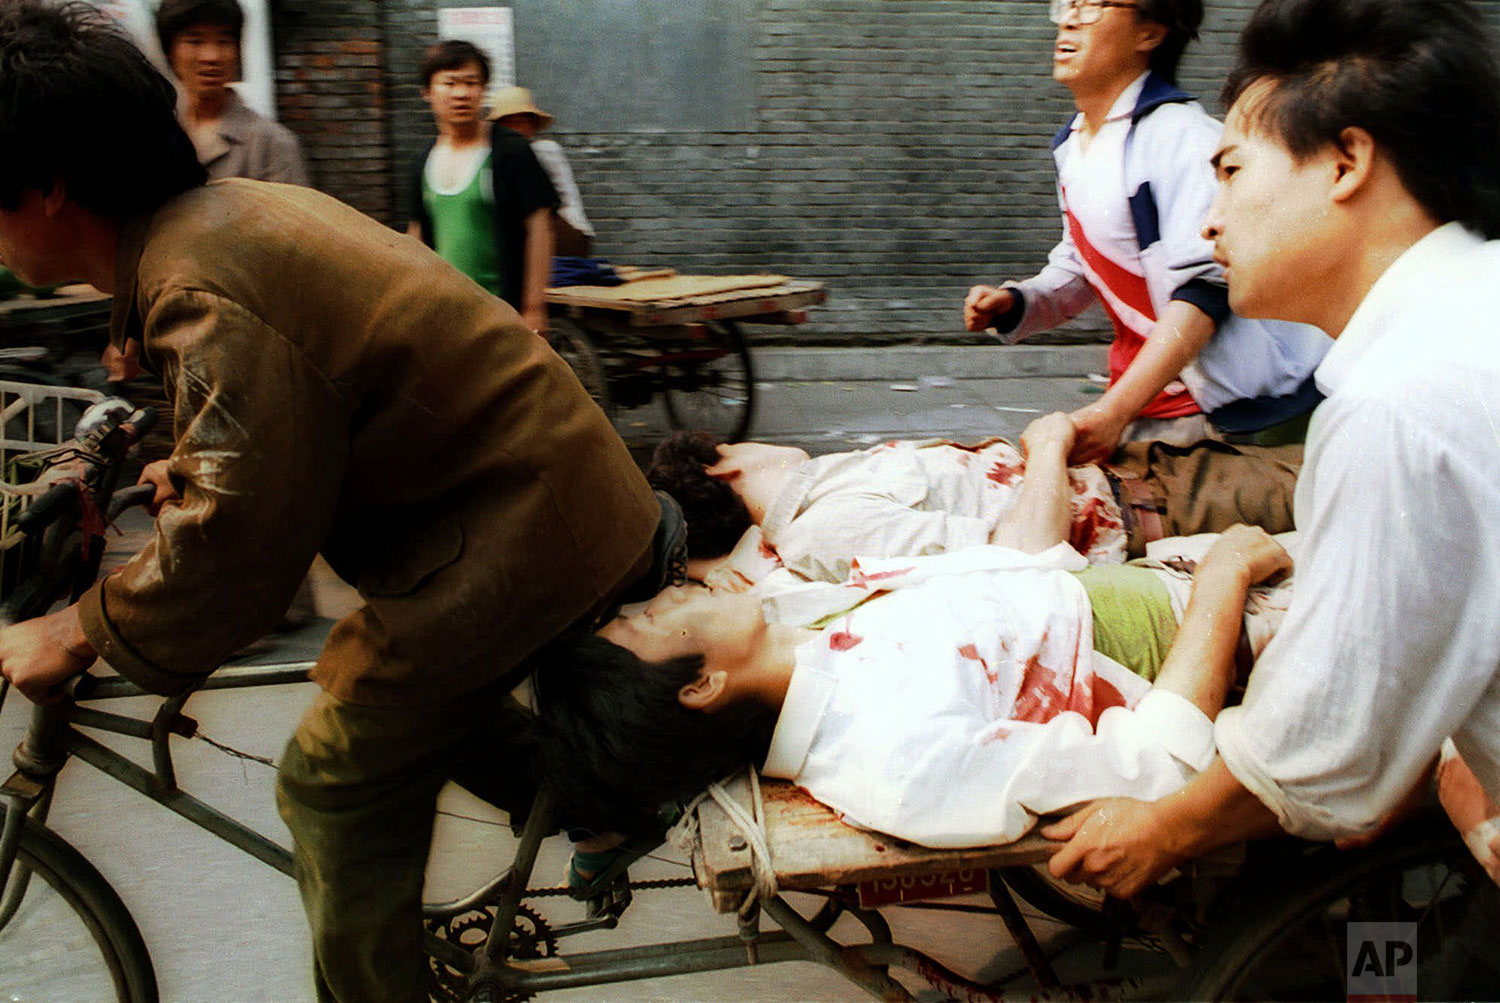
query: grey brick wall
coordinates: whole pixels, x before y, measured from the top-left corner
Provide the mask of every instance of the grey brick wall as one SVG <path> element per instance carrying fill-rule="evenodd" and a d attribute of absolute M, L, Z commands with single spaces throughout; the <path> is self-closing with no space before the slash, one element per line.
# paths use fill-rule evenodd
<path fill-rule="evenodd" d="M 598 253 L 617 261 L 708 272 L 776 271 L 827 281 L 831 299 L 798 334 L 877 340 L 963 340 L 957 313 L 962 296 L 972 283 L 1032 273 L 1059 234 L 1048 140 L 1071 113 L 1069 95 L 1050 80 L 1051 27 L 1043 0 L 726 0 L 750 26 L 744 63 L 721 68 L 750 80 L 751 128 L 729 133 L 642 126 L 623 115 L 616 131 L 576 131 L 561 115 L 551 134 L 567 149 L 590 216 L 599 232 Z M 406 172 L 434 133 L 412 73 L 436 29 L 436 6 L 458 0 L 320 0 L 278 34 L 283 106 L 314 154 L 319 183 L 396 226 L 407 214 Z M 588 107 L 590 121 L 600 122 L 599 67 L 615 66 L 621 90 L 637 81 L 631 52 L 570 50 L 556 20 L 578 19 L 581 37 L 592 0 L 568 0 L 547 8 L 551 32 L 527 36 L 538 9 L 516 0 L 517 39 L 543 41 L 516 51 L 520 83 L 548 82 L 536 95 L 543 108 Z M 1211 0 L 1204 31 L 1184 62 L 1180 82 L 1218 112 L 1217 92 L 1232 57 L 1234 39 L 1255 0 Z M 382 65 L 384 89 L 377 99 L 386 134 L 380 163 L 356 163 L 373 126 L 338 104 L 358 89 L 323 75 L 335 67 L 349 67 L 368 88 L 371 59 Z M 340 32 L 379 37 L 378 57 Z M 388 204 L 366 182 L 373 173 L 385 179 Z M 1480 4 L 1492 21 L 1500 21 L 1500 0 Z"/>

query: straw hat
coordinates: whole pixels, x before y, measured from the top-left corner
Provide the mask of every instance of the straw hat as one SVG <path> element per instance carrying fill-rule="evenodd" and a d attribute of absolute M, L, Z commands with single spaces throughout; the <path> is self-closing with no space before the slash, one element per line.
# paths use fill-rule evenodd
<path fill-rule="evenodd" d="M 492 97 L 489 119 L 493 121 L 512 115 L 526 113 L 536 117 L 538 130 L 547 128 L 553 120 L 552 116 L 536 107 L 529 89 L 524 87 L 508 87 L 497 91 Z"/>

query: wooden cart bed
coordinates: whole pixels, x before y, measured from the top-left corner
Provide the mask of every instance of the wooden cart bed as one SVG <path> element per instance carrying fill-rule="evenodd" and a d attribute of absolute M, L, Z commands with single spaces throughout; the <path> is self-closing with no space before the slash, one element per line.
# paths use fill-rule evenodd
<path fill-rule="evenodd" d="M 1039 863 L 1048 859 L 1057 846 L 1034 832 L 1007 845 L 949 850 L 933 850 L 846 825 L 835 812 L 789 782 L 761 778 L 760 784 L 771 860 L 780 890 L 803 890 L 860 884 L 862 893 L 892 901 L 901 900 L 903 887 L 918 893 L 913 897 L 932 897 L 945 893 L 958 894 L 982 888 L 983 873 L 990 869 Z M 698 806 L 699 836 L 692 857 L 695 878 L 721 912 L 734 911 L 754 884 L 750 849 L 740 829 L 715 802 L 706 799 Z M 741 775 L 725 787 L 749 811 L 752 798 L 748 779 Z"/>
<path fill-rule="evenodd" d="M 762 323 L 800 323 L 796 310 L 824 302 L 827 293 L 822 283 L 769 274 L 724 276 L 680 275 L 669 269 L 653 271 L 618 268 L 625 282 L 617 286 L 564 286 L 546 290 L 547 303 L 575 311 L 605 311 L 626 317 L 630 327 L 658 327 L 718 320 L 753 318 Z"/>

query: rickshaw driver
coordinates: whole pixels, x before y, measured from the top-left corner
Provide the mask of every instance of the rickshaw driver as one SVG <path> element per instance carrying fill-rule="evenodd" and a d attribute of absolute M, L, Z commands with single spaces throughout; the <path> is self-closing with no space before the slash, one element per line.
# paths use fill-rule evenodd
<path fill-rule="evenodd" d="M 87 5 L 6 0 L 0 17 L 0 259 L 32 283 L 82 278 L 115 295 L 111 342 L 137 337 L 173 404 L 177 440 L 166 469 L 176 498 L 163 505 L 152 540 L 126 565 L 62 611 L 0 631 L 0 673 L 36 701 L 102 657 L 123 676 L 161 695 L 187 691 L 282 613 L 316 552 L 358 587 L 365 604 L 336 624 L 312 674 L 321 689 L 282 758 L 277 790 L 313 935 L 317 997 L 357 1003 L 427 1000 L 419 899 L 440 786 L 469 764 L 491 781 L 477 791 L 507 809 L 530 804 L 530 722 L 509 694 L 532 652 L 566 627 L 601 613 L 621 586 L 646 571 L 660 507 L 618 436 L 563 362 L 505 306 L 417 242 L 316 191 L 239 179 L 204 184 L 204 172 L 175 115 L 175 91 L 129 41 Z"/>
<path fill-rule="evenodd" d="M 1265 0 L 1247 24 L 1225 98 L 1233 103 L 1215 163 L 1221 186 L 1205 228 L 1228 275 L 1231 304 L 1241 314 L 1312 322 L 1338 339 L 1316 375 L 1328 398 L 1315 415 L 1295 501 L 1301 540 L 1297 590 L 1282 628 L 1255 665 L 1243 705 L 1223 711 L 1215 726 L 1219 759 L 1180 792 L 1150 804 L 1118 798 L 1095 803 L 1044 831 L 1062 844 L 1050 863 L 1053 873 L 1127 898 L 1179 863 L 1218 846 L 1284 831 L 1321 840 L 1371 832 L 1420 782 L 1449 734 L 1493 804 L 1500 792 L 1500 539 L 1492 522 L 1500 504 L 1500 443 L 1494 410 L 1500 383 L 1500 322 L 1493 307 L 1500 263 L 1500 79 L 1480 16 L 1466 0 Z"/>

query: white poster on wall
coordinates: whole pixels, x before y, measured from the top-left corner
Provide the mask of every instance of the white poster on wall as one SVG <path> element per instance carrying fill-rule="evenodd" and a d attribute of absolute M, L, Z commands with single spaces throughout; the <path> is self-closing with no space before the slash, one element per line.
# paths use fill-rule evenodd
<path fill-rule="evenodd" d="M 515 85 L 512 8 L 506 7 L 459 7 L 438 9 L 438 31 L 440 40 L 456 39 L 470 42 L 483 51 L 490 61 L 490 91 Z"/>
<path fill-rule="evenodd" d="M 238 0 L 246 18 L 241 39 L 242 78 L 235 88 L 248 106 L 269 117 L 275 118 L 274 79 L 268 0 Z M 159 0 L 89 0 L 92 4 L 118 21 L 159 68 L 174 80 L 157 38 L 154 15 Z"/>

